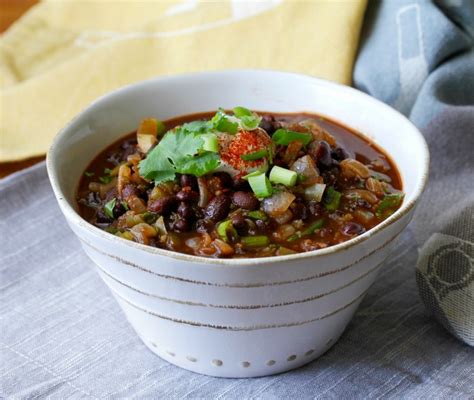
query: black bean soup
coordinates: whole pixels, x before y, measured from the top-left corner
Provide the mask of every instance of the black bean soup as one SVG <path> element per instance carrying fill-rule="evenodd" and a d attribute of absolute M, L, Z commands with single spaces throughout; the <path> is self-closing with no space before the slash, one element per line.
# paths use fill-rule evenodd
<path fill-rule="evenodd" d="M 103 150 L 87 168 L 80 182 L 77 197 L 81 215 L 93 225 L 124 239 L 178 252 L 209 257 L 259 257 L 285 255 L 319 249 L 343 242 L 362 234 L 384 220 L 400 207 L 404 197 L 400 178 L 394 163 L 378 146 L 348 128 L 320 116 L 308 113 L 284 114 L 251 111 L 243 107 L 236 107 L 231 111 L 220 110 L 216 112 L 187 115 L 165 121 L 149 118 L 142 120 L 137 130 Z"/>

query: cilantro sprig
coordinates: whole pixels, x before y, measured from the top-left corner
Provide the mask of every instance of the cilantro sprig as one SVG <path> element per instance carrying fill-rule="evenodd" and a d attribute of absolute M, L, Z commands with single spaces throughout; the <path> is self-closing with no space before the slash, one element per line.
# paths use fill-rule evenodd
<path fill-rule="evenodd" d="M 218 153 L 203 150 L 204 141 L 201 135 L 209 131 L 212 128 L 208 121 L 194 121 L 167 132 L 156 147 L 139 164 L 140 175 L 147 179 L 152 180 L 158 183 L 175 179 L 176 173 L 185 174 L 191 174 L 199 177 L 215 170 L 220 164 Z"/>

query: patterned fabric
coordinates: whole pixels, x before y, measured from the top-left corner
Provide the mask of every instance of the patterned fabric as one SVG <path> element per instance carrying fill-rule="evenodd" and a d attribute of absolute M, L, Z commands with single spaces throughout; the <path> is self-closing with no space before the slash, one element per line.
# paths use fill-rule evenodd
<path fill-rule="evenodd" d="M 362 44 L 354 75 L 356 86 L 391 105 L 407 115 L 423 132 L 430 148 L 431 158 L 431 169 L 429 183 L 412 225 L 419 244 L 426 242 L 422 248 L 416 275 L 420 293 L 427 310 L 431 314 L 456 337 L 474 346 L 474 265 L 473 261 L 474 159 L 474 2 L 470 0 L 437 1 L 437 5 L 426 1 L 395 0 L 397 1 L 373 2 L 369 8 L 362 40 Z"/>

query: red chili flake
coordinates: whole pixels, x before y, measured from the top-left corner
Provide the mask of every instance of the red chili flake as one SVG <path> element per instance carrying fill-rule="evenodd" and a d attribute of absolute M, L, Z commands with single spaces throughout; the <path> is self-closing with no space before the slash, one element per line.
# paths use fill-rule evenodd
<path fill-rule="evenodd" d="M 262 149 L 268 149 L 271 144 L 271 138 L 266 133 L 259 130 L 247 131 L 242 130 L 238 132 L 227 146 L 221 146 L 220 156 L 222 160 L 240 172 L 239 176 L 245 174 L 249 169 L 259 167 L 265 163 L 265 158 L 251 161 L 245 161 L 241 159 L 241 155 L 253 153 Z"/>

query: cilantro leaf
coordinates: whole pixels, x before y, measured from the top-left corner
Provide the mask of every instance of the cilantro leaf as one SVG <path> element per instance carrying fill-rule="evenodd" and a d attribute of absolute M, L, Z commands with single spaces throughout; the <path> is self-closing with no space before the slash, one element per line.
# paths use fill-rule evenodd
<path fill-rule="evenodd" d="M 238 123 L 230 121 L 228 115 L 226 115 L 224 110 L 220 108 L 215 115 L 211 120 L 212 126 L 217 130 L 221 132 L 226 132 L 232 134 L 236 134 L 238 130 Z"/>
<path fill-rule="evenodd" d="M 197 176 L 201 176 L 212 171 L 218 167 L 219 163 L 219 156 L 215 153 L 203 151 L 204 140 L 200 137 L 200 133 L 204 133 L 207 125 L 200 123 L 206 121 L 195 121 L 195 123 L 186 124 L 166 133 L 159 143 L 147 156 L 139 165 L 140 174 L 146 179 L 153 180 L 157 183 L 173 180 L 177 173 L 190 174 Z"/>

